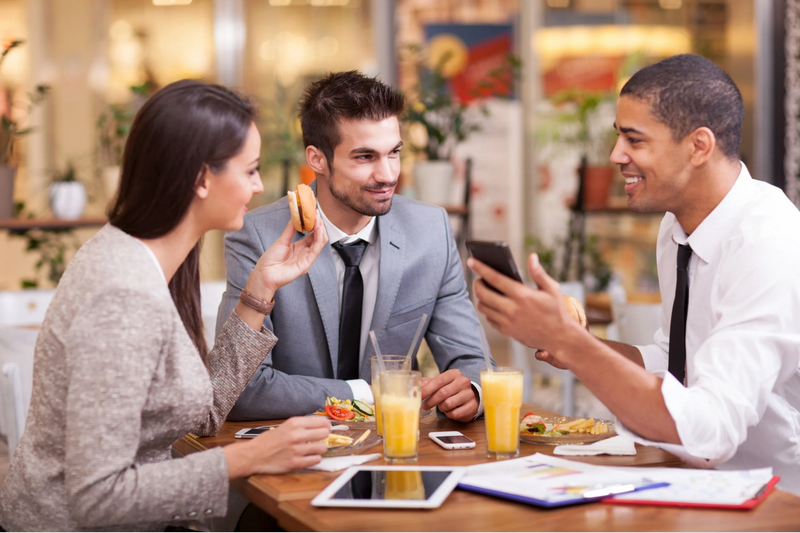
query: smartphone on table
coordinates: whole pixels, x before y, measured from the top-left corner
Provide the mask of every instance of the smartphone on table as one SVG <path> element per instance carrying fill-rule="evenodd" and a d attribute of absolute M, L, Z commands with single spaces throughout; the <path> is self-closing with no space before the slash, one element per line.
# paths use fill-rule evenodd
<path fill-rule="evenodd" d="M 472 256 L 493 269 L 510 278 L 520 282 L 523 282 L 507 242 L 501 241 L 484 241 L 468 240 L 466 243 L 467 248 Z M 501 292 L 484 280 L 487 286 L 496 292 Z"/>
<path fill-rule="evenodd" d="M 242 439 L 247 439 L 256 437 L 262 433 L 278 427 L 280 426 L 276 424 L 277 425 L 270 425 L 251 428 L 245 428 L 240 430 L 235 433 L 235 438 Z"/>
<path fill-rule="evenodd" d="M 428 435 L 430 439 L 446 450 L 454 450 L 475 448 L 476 443 L 458 431 L 441 431 L 439 432 L 430 432 Z"/>

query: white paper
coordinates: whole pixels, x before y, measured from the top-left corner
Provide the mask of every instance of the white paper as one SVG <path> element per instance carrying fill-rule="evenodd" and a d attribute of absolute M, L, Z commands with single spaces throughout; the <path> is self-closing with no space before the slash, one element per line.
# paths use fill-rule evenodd
<path fill-rule="evenodd" d="M 708 504 L 739 505 L 753 498 L 773 477 L 772 468 L 737 471 L 728 471 L 697 469 L 669 468 L 647 468 L 648 475 L 659 481 L 671 483 L 666 487 L 652 489 L 638 493 L 616 495 L 617 500 L 642 500 L 646 501 Z M 637 470 L 632 468 L 621 468 L 618 470 Z"/>
<path fill-rule="evenodd" d="M 538 453 L 531 456 L 510 460 L 473 466 L 468 468 L 460 484 L 553 503 L 578 499 L 582 497 L 582 493 L 591 489 L 599 489 L 631 484 L 638 486 L 649 481 L 649 470 L 622 469 L 584 464 Z"/>

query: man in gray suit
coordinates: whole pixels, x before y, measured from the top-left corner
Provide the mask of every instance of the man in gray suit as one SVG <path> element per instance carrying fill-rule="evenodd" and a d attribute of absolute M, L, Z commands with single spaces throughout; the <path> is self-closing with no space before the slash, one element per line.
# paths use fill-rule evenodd
<path fill-rule="evenodd" d="M 423 332 L 442 374 L 432 379 L 423 379 L 423 408 L 437 407 L 439 412 L 457 421 L 470 421 L 482 413 L 478 372 L 484 365 L 477 316 L 469 299 L 462 268 L 445 210 L 394 195 L 400 171 L 401 138 L 398 118 L 403 109 L 403 96 L 392 88 L 354 71 L 332 74 L 310 86 L 301 103 L 301 122 L 307 162 L 318 178 L 312 184 L 319 202 L 316 231 L 326 230 L 330 241 L 306 275 L 280 289 L 275 296 L 275 307 L 263 323 L 280 339 L 239 399 L 228 417 L 235 420 L 279 419 L 320 410 L 327 396 L 372 401 L 370 358 L 375 352 L 367 334 L 373 329 L 383 354 L 407 354 L 423 313 L 429 315 Z M 227 289 L 220 307 L 217 329 L 234 308 L 246 280 L 263 251 L 278 238 L 290 218 L 286 197 L 246 214 L 243 229 L 225 236 Z"/>

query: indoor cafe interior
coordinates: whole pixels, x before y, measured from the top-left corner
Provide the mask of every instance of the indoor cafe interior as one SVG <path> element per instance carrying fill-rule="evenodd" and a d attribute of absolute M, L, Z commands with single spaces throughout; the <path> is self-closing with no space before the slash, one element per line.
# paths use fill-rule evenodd
<path fill-rule="evenodd" d="M 332 72 L 358 71 L 398 90 L 406 97 L 399 127 L 403 141 L 396 194 L 445 209 L 472 305 L 478 306 L 468 240 L 505 242 L 527 286 L 536 287 L 525 265 L 532 252 L 563 293 L 578 300 L 585 310 L 586 326 L 595 337 L 637 346 L 650 344 L 669 311 L 662 307 L 656 248 L 664 212 L 630 210 L 625 177 L 609 157 L 619 137 L 615 124 L 619 91 L 638 70 L 678 54 L 698 54 L 725 70 L 741 92 L 745 112 L 738 155 L 753 177 L 781 189 L 793 204 L 800 207 L 800 0 L 0 0 L 0 384 L 0 485 L 22 436 L 32 396 L 36 339 L 60 281 L 76 252 L 108 224 L 109 209 L 117 195 L 127 138 L 139 110 L 163 87 L 186 77 L 221 84 L 249 97 L 258 107 L 261 189 L 248 204 L 250 211 L 277 201 L 317 176 L 308 161 L 297 108 L 307 87 Z M 761 490 L 747 512 L 733 506 L 711 509 L 592 504 L 545 513 L 528 499 L 462 483 L 432 511 L 370 508 L 354 514 L 315 502 L 339 473 L 300 473 L 282 476 L 253 476 L 231 483 L 231 489 L 286 530 L 764 530 L 800 528 L 800 499 L 778 488 L 760 505 Z M 520 369 L 523 409 L 581 426 L 580 420 L 598 420 L 586 434 L 601 439 L 616 415 L 573 373 L 536 359 L 535 349 L 502 333 L 478 313 L 496 367 Z M 207 345 L 214 345 L 220 302 L 226 290 L 225 230 L 206 232 L 200 254 L 201 311 Z M 423 409 L 431 430 L 461 430 L 478 443 L 479 462 L 465 451 L 452 451 L 444 463 L 420 419 L 418 464 L 463 467 L 486 462 L 487 435 L 479 419 L 471 433 Z M 601 455 L 574 459 L 603 467 L 688 466 L 668 450 L 636 443 L 637 455 Z M 172 446 L 176 458 L 230 443 L 246 422 L 227 422 L 215 438 L 189 434 Z M 423 338 L 415 357 L 423 384 L 441 373 L 432 347 Z M 552 457 L 553 446 L 523 439 L 517 461 L 537 453 Z M 382 450 L 376 433 L 355 454 Z M 395 480 L 372 477 L 388 491 Z"/>

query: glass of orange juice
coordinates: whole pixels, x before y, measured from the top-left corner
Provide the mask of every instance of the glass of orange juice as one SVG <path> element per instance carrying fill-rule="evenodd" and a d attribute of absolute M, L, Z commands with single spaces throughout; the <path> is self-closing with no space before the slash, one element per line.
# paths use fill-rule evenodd
<path fill-rule="evenodd" d="M 483 402 L 485 411 L 484 415 L 487 435 L 487 456 L 491 459 L 506 459 L 516 457 L 519 453 L 519 415 L 522 403 L 523 389 L 523 371 L 517 368 L 499 367 L 490 372 L 486 369 L 481 369 L 480 376 Z"/>
<path fill-rule="evenodd" d="M 383 427 L 384 453 L 385 460 L 390 463 L 401 462 L 416 462 L 418 453 L 419 425 L 419 418 L 421 403 L 421 375 L 420 371 L 400 370 L 389 370 L 381 373 L 379 379 L 380 398 Z"/>
<path fill-rule="evenodd" d="M 379 372 L 380 369 L 377 360 L 377 356 L 371 356 L 371 380 L 377 429 L 377 434 L 383 436 L 382 415 L 380 401 Z M 386 370 L 411 370 L 411 358 L 403 355 L 384 355 L 383 359 Z"/>

